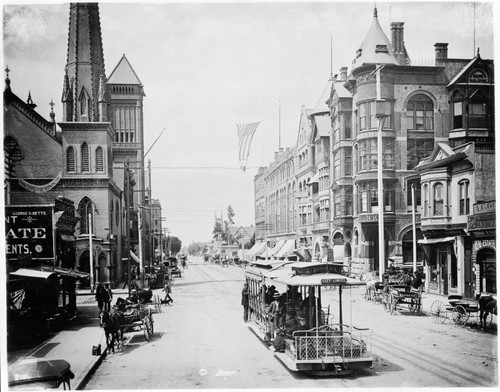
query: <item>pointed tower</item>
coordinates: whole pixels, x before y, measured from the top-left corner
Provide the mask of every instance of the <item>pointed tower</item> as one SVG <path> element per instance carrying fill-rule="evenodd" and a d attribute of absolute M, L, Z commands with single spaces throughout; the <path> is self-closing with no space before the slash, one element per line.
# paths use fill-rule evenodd
<path fill-rule="evenodd" d="M 117 65 L 111 73 L 106 83 L 106 93 L 110 104 L 108 108 L 108 117 L 115 132 L 115 137 L 113 145 L 113 154 L 115 163 L 124 163 L 128 160 L 134 168 L 134 172 L 138 174 L 138 182 L 140 189 L 145 189 L 144 160 L 143 106 L 144 90 L 141 82 L 124 53 Z M 135 203 L 139 203 L 144 204 L 146 200 L 144 192 L 134 194 Z M 121 183 L 122 179 L 118 177 L 114 177 L 117 183 Z"/>
<path fill-rule="evenodd" d="M 375 6 L 374 11 L 374 15 L 372 24 L 364 40 L 359 48 L 356 52 L 356 57 L 353 61 L 352 69 L 354 69 L 363 65 L 364 64 L 398 64 L 398 62 L 394 56 L 391 44 L 381 27 L 378 20 L 377 8 Z"/>
<path fill-rule="evenodd" d="M 104 61 L 100 26 L 99 9 L 97 3 L 71 3 L 70 8 L 69 35 L 66 70 L 62 97 L 64 116 L 63 120 L 69 122 L 99 122 L 99 89 L 101 75 L 105 75 Z"/>

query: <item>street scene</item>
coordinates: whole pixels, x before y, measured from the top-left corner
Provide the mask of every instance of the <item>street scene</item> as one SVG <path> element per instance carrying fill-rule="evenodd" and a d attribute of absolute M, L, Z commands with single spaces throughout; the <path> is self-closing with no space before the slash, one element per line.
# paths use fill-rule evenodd
<path fill-rule="evenodd" d="M 50 4 L 4 3 L 4 165 L 5 273 L 0 274 L 2 310 L 0 390 L 74 389 L 104 390 L 387 388 L 498 388 L 498 327 L 497 312 L 495 83 L 493 2 L 299 2 L 197 3 L 103 1 Z"/>

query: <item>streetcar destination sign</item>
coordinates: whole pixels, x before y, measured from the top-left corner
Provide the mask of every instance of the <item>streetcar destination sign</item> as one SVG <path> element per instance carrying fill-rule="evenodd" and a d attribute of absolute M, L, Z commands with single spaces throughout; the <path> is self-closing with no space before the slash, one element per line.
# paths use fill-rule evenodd
<path fill-rule="evenodd" d="M 331 279 L 321 279 L 321 284 L 334 284 L 345 283 L 348 281 L 344 278 L 333 278 Z"/>
<path fill-rule="evenodd" d="M 5 206 L 5 230 L 6 258 L 9 260 L 15 260 L 21 257 L 29 256 L 32 260 L 54 259 L 53 214 L 53 206 L 44 205 L 42 206 Z"/>

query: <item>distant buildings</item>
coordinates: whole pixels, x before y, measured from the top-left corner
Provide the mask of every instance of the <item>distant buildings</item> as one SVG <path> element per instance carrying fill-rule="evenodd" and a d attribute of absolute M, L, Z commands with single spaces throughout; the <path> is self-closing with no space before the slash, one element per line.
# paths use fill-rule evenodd
<path fill-rule="evenodd" d="M 485 292 L 496 293 L 495 195 L 494 112 L 494 61 L 481 59 L 479 51 L 474 59 L 449 59 L 445 42 L 435 44 L 435 65 L 414 66 L 404 44 L 404 23 L 391 23 L 391 42 L 379 25 L 376 8 L 372 23 L 364 40 L 356 51 L 350 71 L 344 66 L 338 75 L 332 75 L 316 106 L 310 110 L 303 107 L 300 113 L 296 147 L 278 151 L 269 167 L 260 169 L 255 177 L 256 235 L 271 247 L 280 240 L 293 239 L 296 247 L 306 248 L 316 260 L 341 263 L 349 274 L 359 274 L 380 269 L 379 250 L 379 209 L 383 209 L 385 259 L 382 266 L 413 263 L 413 235 L 412 212 L 416 214 L 417 263 L 424 268 L 428 291 L 444 294 L 459 294 L 469 297 Z M 378 159 L 377 138 L 380 127 L 382 133 L 383 195 L 378 192 Z M 377 66 L 384 66 L 380 70 L 380 84 L 377 83 Z"/>

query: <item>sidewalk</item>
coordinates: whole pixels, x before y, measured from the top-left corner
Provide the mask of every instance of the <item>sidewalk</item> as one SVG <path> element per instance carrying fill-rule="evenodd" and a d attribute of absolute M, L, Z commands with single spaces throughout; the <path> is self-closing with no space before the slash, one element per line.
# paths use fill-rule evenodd
<path fill-rule="evenodd" d="M 71 389 L 83 389 L 89 378 L 97 368 L 106 355 L 106 341 L 104 332 L 99 325 L 98 308 L 93 294 L 88 290 L 78 290 L 77 295 L 77 303 L 78 317 L 62 330 L 58 332 L 48 340 L 27 352 L 8 352 L 8 361 L 10 365 L 26 360 L 41 359 L 46 360 L 63 359 L 70 363 L 71 371 L 75 374 L 75 378 L 71 381 Z M 115 289 L 113 293 L 113 303 L 119 297 L 125 297 L 129 294 L 127 290 Z M 101 343 L 101 356 L 92 355 L 92 347 Z"/>

